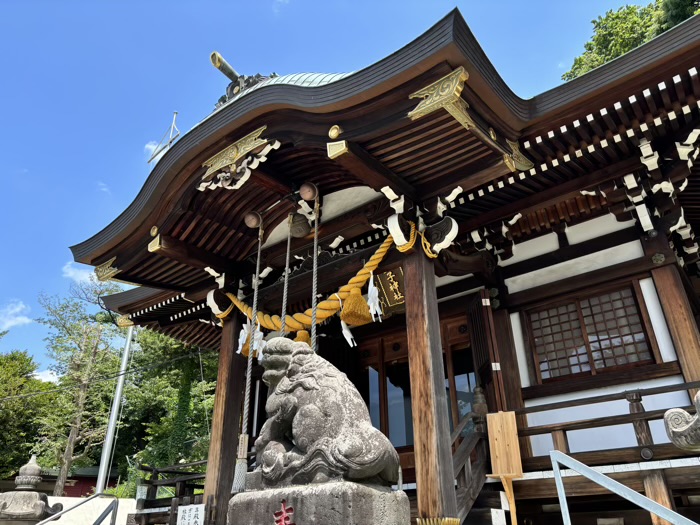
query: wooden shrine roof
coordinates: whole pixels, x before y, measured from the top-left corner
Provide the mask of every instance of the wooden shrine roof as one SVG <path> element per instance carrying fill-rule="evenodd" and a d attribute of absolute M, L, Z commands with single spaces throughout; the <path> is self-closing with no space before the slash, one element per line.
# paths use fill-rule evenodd
<path fill-rule="evenodd" d="M 700 122 L 697 102 L 700 97 L 700 16 L 696 16 L 641 47 L 589 73 L 528 100 L 516 96 L 497 73 L 456 9 L 411 43 L 377 63 L 355 73 L 321 78 L 303 86 L 305 77 L 273 79 L 254 86 L 212 113 L 172 146 L 159 161 L 134 201 L 115 221 L 89 239 L 71 248 L 76 261 L 100 267 L 100 274 L 145 286 L 105 299 L 108 306 L 140 323 L 201 345 L 215 345 L 219 329 L 204 321 L 203 300 L 215 283 L 204 267 L 249 277 L 256 235 L 242 223 L 245 212 L 267 209 L 305 182 L 315 182 L 324 196 L 353 188 L 390 186 L 418 203 L 445 194 L 459 184 L 465 190 L 448 211 L 460 224 L 460 240 L 468 244 L 470 232 L 485 228 L 496 232 L 504 221 L 523 214 L 511 227 L 510 236 L 517 241 L 548 231 L 560 223 L 571 223 L 620 209 L 619 192 L 608 199 L 624 174 L 641 174 L 646 168 L 640 157 L 640 145 L 648 141 L 677 164 L 665 176 L 671 179 L 687 177 L 674 144 L 683 142 Z M 497 136 L 513 141 L 533 164 L 531 169 L 510 171 L 497 150 L 442 109 L 415 121 L 406 116 L 419 102 L 408 96 L 462 66 L 469 75 L 460 96 L 477 118 Z M 197 191 L 207 159 L 263 125 L 265 137 L 281 144 L 239 190 Z M 348 242 L 379 243 L 370 225 L 389 215 L 385 198 L 322 225 L 321 237 L 331 239 L 341 231 Z M 350 167 L 327 157 L 328 129 L 337 124 L 361 161 Z M 688 222 L 700 221 L 700 185 L 692 179 L 680 197 Z M 294 204 L 285 200 L 265 215 L 268 236 L 285 219 Z M 173 247 L 170 256 L 148 250 L 153 228 Z M 272 245 L 265 252 L 266 262 L 278 270 L 282 260 L 280 247 Z M 297 254 L 308 250 L 308 240 L 294 243 Z M 358 262 L 346 260 L 348 272 Z"/>

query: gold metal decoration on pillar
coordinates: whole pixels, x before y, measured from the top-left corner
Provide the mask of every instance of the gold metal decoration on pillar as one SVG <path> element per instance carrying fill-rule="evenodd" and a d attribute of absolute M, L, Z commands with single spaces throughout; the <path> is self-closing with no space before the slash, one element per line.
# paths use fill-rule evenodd
<path fill-rule="evenodd" d="M 503 156 L 504 161 L 508 167 L 512 172 L 521 171 L 526 171 L 532 168 L 533 164 L 526 156 L 519 151 L 519 143 L 505 139 L 511 151 L 510 155 L 505 152 Z"/>
<path fill-rule="evenodd" d="M 341 127 L 338 125 L 333 125 L 329 130 L 328 135 L 330 139 L 335 140 L 340 136 L 343 131 Z"/>
<path fill-rule="evenodd" d="M 126 316 L 121 315 L 116 318 L 116 323 L 118 327 L 126 327 L 133 326 L 134 322 L 127 316 Z"/>
<path fill-rule="evenodd" d="M 116 262 L 116 256 L 107 261 L 95 267 L 95 273 L 98 281 L 103 282 L 109 281 L 113 279 L 121 270 L 112 265 Z"/>
<path fill-rule="evenodd" d="M 327 143 L 327 154 L 330 159 L 334 159 L 348 152 L 348 148 L 347 141 L 344 140 L 340 141 Z"/>
<path fill-rule="evenodd" d="M 409 98 L 422 98 L 421 102 L 407 114 L 411 120 L 416 120 L 441 109 L 445 110 L 467 130 L 471 132 L 490 148 L 503 155 L 504 162 L 511 171 L 524 171 L 532 168 L 534 164 L 520 152 L 518 143 L 504 138 L 505 144 L 498 137 L 495 131 L 480 119 L 470 113 L 470 106 L 461 96 L 464 85 L 469 77 L 464 68 L 460 66 L 451 73 L 427 86 L 411 94 Z"/>

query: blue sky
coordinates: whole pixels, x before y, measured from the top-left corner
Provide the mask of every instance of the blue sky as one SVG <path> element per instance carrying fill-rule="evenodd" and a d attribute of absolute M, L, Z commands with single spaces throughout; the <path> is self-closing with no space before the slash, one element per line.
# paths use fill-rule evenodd
<path fill-rule="evenodd" d="M 217 49 L 241 74 L 353 71 L 373 63 L 412 40 L 457 6 L 498 71 L 519 96 L 529 97 L 556 86 L 591 34 L 591 19 L 625 2 L 609 0 L 577 2 L 547 0 L 470 1 L 422 0 L 267 0 L 215 2 L 3 0 L 0 4 L 0 330 L 11 330 L 0 343 L 0 352 L 27 348 L 44 370 L 50 364 L 43 340 L 46 331 L 32 319 L 44 314 L 37 302 L 38 293 L 66 294 L 71 280 L 84 278 L 90 269 L 73 264 L 68 246 L 84 240 L 111 222 L 133 199 L 149 174 L 149 143 L 159 140 L 168 127 L 174 110 L 179 111 L 178 126 L 184 133 L 209 113 L 229 82 L 209 64 L 209 52 Z"/>

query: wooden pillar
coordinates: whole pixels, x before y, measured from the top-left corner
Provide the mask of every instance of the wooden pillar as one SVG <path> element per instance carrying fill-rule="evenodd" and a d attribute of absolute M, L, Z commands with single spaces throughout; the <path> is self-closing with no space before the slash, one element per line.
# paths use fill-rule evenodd
<path fill-rule="evenodd" d="M 522 387 L 519 370 L 520 365 L 517 358 L 509 312 L 504 309 L 493 311 L 493 318 L 504 389 L 504 393 L 506 404 L 505 410 L 514 410 L 525 407 L 522 395 Z M 519 439 L 521 457 L 531 457 L 532 453 L 530 440 L 528 436 Z M 527 415 L 522 414 L 516 417 L 519 429 L 528 427 Z"/>
<path fill-rule="evenodd" d="M 658 295 L 675 348 L 684 378 L 686 382 L 696 381 L 700 380 L 700 335 L 692 310 L 676 265 L 668 265 L 651 270 L 652 275 Z"/>
<path fill-rule="evenodd" d="M 650 470 L 643 474 L 644 493 L 647 497 L 664 506 L 670 509 L 674 509 L 673 501 L 662 470 Z M 646 420 L 638 420 L 633 423 L 636 439 L 639 446 L 649 446 L 653 445 L 653 440 L 648 421 Z M 629 403 L 629 410 L 631 414 L 640 413 L 645 412 L 640 394 L 636 392 L 629 392 L 626 397 Z M 668 522 L 653 514 L 651 514 L 652 525 L 670 525 Z"/>
<path fill-rule="evenodd" d="M 410 379 L 413 408 L 412 412 L 417 491 L 418 514 L 421 519 L 457 518 L 457 510 L 446 398 L 438 309 L 433 265 L 421 251 L 417 250 L 406 257 L 403 264 L 406 302 L 406 320 Z"/>
<path fill-rule="evenodd" d="M 212 419 L 212 426 L 204 493 L 204 499 L 209 525 L 226 525 L 227 512 L 234 475 L 241 411 L 241 403 L 244 391 L 246 360 L 241 354 L 236 354 L 238 333 L 241 327 L 239 316 L 231 315 L 223 323 L 214 408 Z"/>

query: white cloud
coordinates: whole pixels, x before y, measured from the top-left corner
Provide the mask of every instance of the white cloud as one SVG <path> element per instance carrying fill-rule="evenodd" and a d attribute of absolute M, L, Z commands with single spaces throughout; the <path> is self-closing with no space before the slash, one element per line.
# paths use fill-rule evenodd
<path fill-rule="evenodd" d="M 108 194 L 111 194 L 111 191 L 107 184 L 103 183 L 105 182 L 98 181 L 97 186 L 98 190 L 102 192 L 104 192 Z"/>
<path fill-rule="evenodd" d="M 0 307 L 0 331 L 8 330 L 13 327 L 31 323 L 33 320 L 24 314 L 29 314 L 30 308 L 20 300 L 11 300 L 4 306 Z"/>
<path fill-rule="evenodd" d="M 62 276 L 66 278 L 70 279 L 78 283 L 83 283 L 90 282 L 93 272 L 86 268 L 82 268 L 75 266 L 73 262 L 69 260 L 62 268 Z"/>
<path fill-rule="evenodd" d="M 289 4 L 290 0 L 273 0 L 273 5 L 272 9 L 275 14 L 279 14 L 280 13 L 283 6 Z"/>
<path fill-rule="evenodd" d="M 43 381 L 53 383 L 58 383 L 58 377 L 56 373 L 52 371 L 48 370 L 43 371 L 35 372 L 34 377 Z"/>
<path fill-rule="evenodd" d="M 149 141 L 144 147 L 144 151 L 147 155 L 148 160 L 153 156 L 154 152 L 158 149 L 159 143 L 154 141 Z M 151 163 L 157 163 L 164 154 L 168 148 L 163 148 L 156 158 Z"/>

